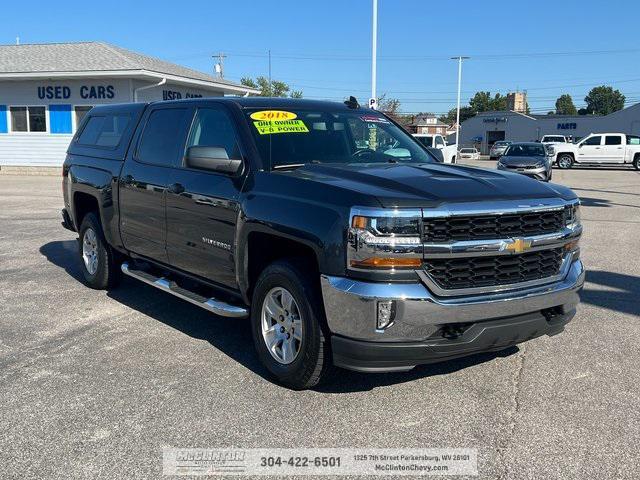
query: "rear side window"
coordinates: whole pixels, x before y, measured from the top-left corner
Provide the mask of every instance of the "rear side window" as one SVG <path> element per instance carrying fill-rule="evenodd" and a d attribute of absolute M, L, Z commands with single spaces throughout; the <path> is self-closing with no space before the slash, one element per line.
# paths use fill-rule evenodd
<path fill-rule="evenodd" d="M 622 144 L 622 140 L 621 136 L 606 136 L 605 139 L 605 145 L 620 145 Z"/>
<path fill-rule="evenodd" d="M 137 160 L 146 163 L 163 166 L 170 166 L 174 165 L 178 157 L 179 153 L 183 148 L 184 137 L 182 137 L 183 132 L 188 110 L 179 108 L 172 108 L 170 109 L 158 109 L 152 112 L 149 117 L 138 146 L 137 155 Z"/>
<path fill-rule="evenodd" d="M 81 145 L 108 148 L 116 148 L 120 143 L 123 135 L 127 128 L 131 119 L 130 115 L 122 114 L 115 115 L 95 116 L 90 117 L 82 132 L 78 138 L 77 143 Z"/>
<path fill-rule="evenodd" d="M 638 136 L 628 135 L 627 138 L 627 144 L 630 145 L 640 145 L 640 137 Z"/>

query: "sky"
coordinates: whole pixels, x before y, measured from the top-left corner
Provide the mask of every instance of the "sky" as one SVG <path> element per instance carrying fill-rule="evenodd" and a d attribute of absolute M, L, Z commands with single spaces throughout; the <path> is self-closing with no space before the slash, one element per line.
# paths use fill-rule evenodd
<path fill-rule="evenodd" d="M 456 105 L 457 63 L 449 58 L 458 54 L 472 57 L 463 64 L 462 105 L 478 90 L 505 93 L 516 90 L 527 91 L 531 112 L 544 114 L 553 109 L 558 95 L 570 93 L 579 109 L 584 103 L 584 97 L 593 86 L 605 84 L 620 90 L 627 98 L 627 106 L 640 101 L 640 44 L 637 39 L 637 0 L 598 2 L 589 0 L 539 1 L 487 1 L 378 0 L 378 94 L 401 100 L 401 111 L 444 113 Z M 5 20 L 0 31 L 0 44 L 27 43 L 103 41 L 213 74 L 214 54 L 225 52 L 225 78 L 238 82 L 241 77 L 268 76 L 268 51 L 271 50 L 272 78 L 287 82 L 294 89 L 302 91 L 305 98 L 340 100 L 354 94 L 363 104 L 371 96 L 371 34 L 372 0 L 293 0 L 245 1 L 195 0 L 176 2 L 59 0 L 55 2 L 35 0 L 19 2 L 4 0 L 1 11 Z"/>

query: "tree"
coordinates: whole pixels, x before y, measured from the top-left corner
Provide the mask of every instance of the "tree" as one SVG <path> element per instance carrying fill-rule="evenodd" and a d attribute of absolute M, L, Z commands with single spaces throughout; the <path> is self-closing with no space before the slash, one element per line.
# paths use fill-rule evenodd
<path fill-rule="evenodd" d="M 507 98 L 499 93 L 497 93 L 492 97 L 490 92 L 485 91 L 483 92 L 477 92 L 469 101 L 469 105 L 474 112 L 478 113 L 479 112 L 507 110 Z"/>
<path fill-rule="evenodd" d="M 407 115 L 402 115 L 400 112 L 401 102 L 396 98 L 387 98 L 387 94 L 385 93 L 378 98 L 378 107 L 377 109 L 390 117 L 395 120 L 395 121 L 404 125 L 410 123 L 411 117 Z"/>
<path fill-rule="evenodd" d="M 446 115 L 443 115 L 438 118 L 440 121 L 449 125 L 455 125 L 457 112 L 456 108 L 452 108 Z M 476 115 L 477 112 L 468 106 L 461 106 L 460 111 L 460 123 Z"/>
<path fill-rule="evenodd" d="M 619 90 L 615 90 L 609 86 L 601 85 L 603 86 L 594 87 L 585 98 L 587 112 L 600 115 L 607 115 L 624 108 L 625 97 Z"/>
<path fill-rule="evenodd" d="M 555 109 L 556 107 L 555 113 L 559 115 L 576 115 L 577 111 L 572 99 L 572 97 L 568 94 L 563 94 L 556 100 L 555 105 Z"/>
<path fill-rule="evenodd" d="M 289 85 L 284 82 L 276 80 L 269 81 L 268 79 L 263 76 L 259 76 L 254 80 L 245 76 L 240 80 L 241 84 L 253 88 L 258 89 L 262 92 L 258 96 L 273 97 L 281 97 L 302 98 L 302 91 L 291 91 Z"/>

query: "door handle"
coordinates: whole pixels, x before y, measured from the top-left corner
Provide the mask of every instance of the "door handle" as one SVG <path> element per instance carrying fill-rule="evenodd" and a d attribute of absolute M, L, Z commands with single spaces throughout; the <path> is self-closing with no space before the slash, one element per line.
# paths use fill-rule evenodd
<path fill-rule="evenodd" d="M 122 180 L 123 184 L 128 185 L 133 184 L 135 181 L 134 177 L 131 175 L 129 174 L 123 177 L 122 176 Z"/>
<path fill-rule="evenodd" d="M 183 185 L 179 183 L 174 183 L 170 185 L 167 189 L 170 193 L 179 194 L 184 193 L 185 189 Z"/>

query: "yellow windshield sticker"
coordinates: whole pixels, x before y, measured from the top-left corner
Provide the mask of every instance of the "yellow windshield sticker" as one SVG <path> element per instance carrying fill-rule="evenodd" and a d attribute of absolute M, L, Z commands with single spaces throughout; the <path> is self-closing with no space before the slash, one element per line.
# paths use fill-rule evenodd
<path fill-rule="evenodd" d="M 266 110 L 252 113 L 250 116 L 253 120 L 292 120 L 297 118 L 296 114 L 292 112 L 283 111 L 275 110 Z"/>
<path fill-rule="evenodd" d="M 308 133 L 309 131 L 307 127 L 302 120 L 296 119 L 298 120 L 266 120 L 253 122 L 260 135 L 286 133 Z"/>

